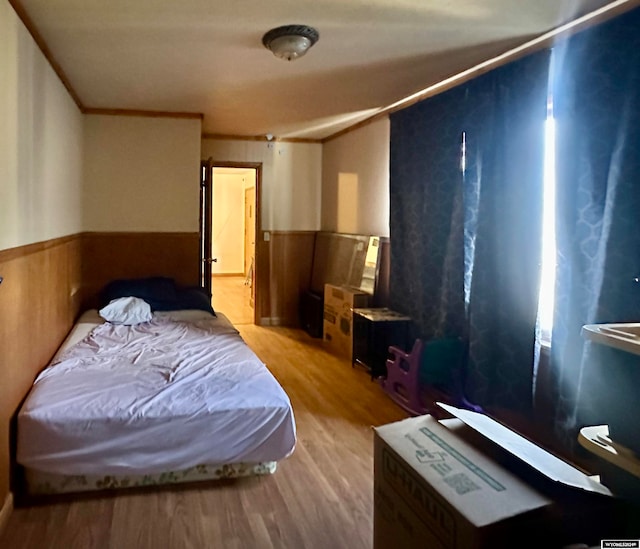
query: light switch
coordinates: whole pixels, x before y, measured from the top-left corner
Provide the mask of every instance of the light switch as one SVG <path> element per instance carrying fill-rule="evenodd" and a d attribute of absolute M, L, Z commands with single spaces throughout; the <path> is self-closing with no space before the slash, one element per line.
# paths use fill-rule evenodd
<path fill-rule="evenodd" d="M 265 231 L 263 235 L 263 240 L 266 242 L 270 241 L 270 232 L 266 231 Z"/>

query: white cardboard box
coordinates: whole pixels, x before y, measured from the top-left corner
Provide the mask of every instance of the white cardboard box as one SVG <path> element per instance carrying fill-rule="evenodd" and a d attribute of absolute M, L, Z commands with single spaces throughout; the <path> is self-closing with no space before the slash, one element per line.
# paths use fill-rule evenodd
<path fill-rule="evenodd" d="M 352 312 L 354 308 L 368 307 L 370 295 L 356 289 L 325 284 L 323 320 L 323 339 L 328 350 L 351 360 L 353 353 L 353 316 Z"/>
<path fill-rule="evenodd" d="M 559 547 L 571 543 L 598 543 L 606 537 L 616 537 L 611 525 L 615 520 L 615 501 L 606 487 L 483 415 L 446 407 L 461 418 L 439 422 L 430 416 L 421 416 L 376 428 L 374 442 L 374 549 L 514 547 Z M 500 449 L 484 437 L 500 444 Z"/>

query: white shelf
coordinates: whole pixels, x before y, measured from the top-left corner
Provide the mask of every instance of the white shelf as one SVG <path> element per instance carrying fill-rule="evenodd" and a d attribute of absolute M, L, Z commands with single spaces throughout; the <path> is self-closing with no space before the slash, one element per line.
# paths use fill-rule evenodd
<path fill-rule="evenodd" d="M 579 443 L 589 451 L 635 476 L 640 478 L 640 458 L 631 450 L 612 441 L 609 437 L 609 430 L 607 425 L 584 427 L 580 430 L 578 438 Z"/>
<path fill-rule="evenodd" d="M 582 334 L 585 338 L 597 343 L 605 345 L 634 354 L 640 355 L 640 323 L 611 323 L 609 324 L 600 324 L 584 325 L 582 328 Z"/>

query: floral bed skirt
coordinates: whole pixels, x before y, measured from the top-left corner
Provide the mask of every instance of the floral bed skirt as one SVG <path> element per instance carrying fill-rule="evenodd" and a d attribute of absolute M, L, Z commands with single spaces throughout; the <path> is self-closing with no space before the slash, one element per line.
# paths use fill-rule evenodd
<path fill-rule="evenodd" d="M 275 473 L 277 465 L 276 461 L 257 463 L 242 463 L 219 465 L 209 465 L 205 464 L 182 470 L 152 474 L 119 476 L 115 475 L 62 475 L 26 469 L 25 473 L 27 492 L 31 495 L 43 495 L 141 487 L 183 483 L 208 480 L 236 478 L 257 475 L 265 475 Z"/>

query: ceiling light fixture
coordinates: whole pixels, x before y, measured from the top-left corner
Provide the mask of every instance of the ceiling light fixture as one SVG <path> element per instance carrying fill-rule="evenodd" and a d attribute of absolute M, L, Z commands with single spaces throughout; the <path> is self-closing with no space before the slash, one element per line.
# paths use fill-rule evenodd
<path fill-rule="evenodd" d="M 317 30 L 311 27 L 304 25 L 286 25 L 269 30 L 262 38 L 262 42 L 265 47 L 272 51 L 275 56 L 286 60 L 291 61 L 303 56 L 319 39 L 319 34 Z"/>

